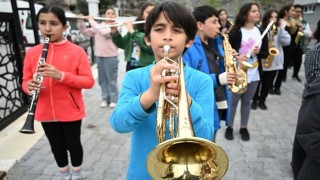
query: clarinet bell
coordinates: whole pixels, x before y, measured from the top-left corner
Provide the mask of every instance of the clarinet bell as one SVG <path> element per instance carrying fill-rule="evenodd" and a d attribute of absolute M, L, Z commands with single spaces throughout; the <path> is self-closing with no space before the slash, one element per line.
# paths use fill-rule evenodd
<path fill-rule="evenodd" d="M 22 128 L 19 132 L 22 133 L 27 134 L 31 134 L 35 133 L 34 126 L 34 115 L 28 115 L 28 116 L 23 127 Z"/>

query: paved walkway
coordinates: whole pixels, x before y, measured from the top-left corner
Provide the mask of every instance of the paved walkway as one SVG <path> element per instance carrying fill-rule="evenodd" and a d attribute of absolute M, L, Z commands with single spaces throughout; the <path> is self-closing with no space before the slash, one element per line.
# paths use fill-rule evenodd
<path fill-rule="evenodd" d="M 251 140 L 247 142 L 243 142 L 239 137 L 239 109 L 235 121 L 235 139 L 232 141 L 225 140 L 223 136 L 226 127 L 223 125 L 217 136 L 217 143 L 223 147 L 229 156 L 230 162 L 229 170 L 223 180 L 292 180 L 290 165 L 292 146 L 298 112 L 301 102 L 301 95 L 303 88 L 303 83 L 299 83 L 288 78 L 287 82 L 283 84 L 281 96 L 269 95 L 266 103 L 268 107 L 268 111 L 258 110 L 252 111 L 249 123 L 249 130 L 251 134 Z M 93 89 L 84 92 L 84 96 L 86 105 L 87 115 L 83 123 L 82 134 L 82 139 L 84 150 L 84 156 L 83 173 L 86 180 L 124 180 L 126 175 L 130 141 L 130 134 L 117 134 L 111 128 L 108 120 L 112 111 L 110 108 L 100 108 L 100 90 L 97 83 Z M 24 180 L 58 180 L 58 170 L 54 161 L 47 139 L 43 136 L 21 159 L 20 164 L 22 171 L 22 176 Z M 124 74 L 125 65 L 122 60 L 119 65 L 119 84 Z M 288 77 L 292 76 L 292 68 L 288 72 Z M 304 73 L 300 71 L 300 75 L 304 81 Z"/>

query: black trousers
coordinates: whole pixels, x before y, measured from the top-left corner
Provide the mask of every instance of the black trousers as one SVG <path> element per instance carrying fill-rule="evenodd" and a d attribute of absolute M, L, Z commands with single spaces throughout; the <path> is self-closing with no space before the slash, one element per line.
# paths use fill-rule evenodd
<path fill-rule="evenodd" d="M 264 103 L 265 102 L 269 92 L 270 87 L 271 87 L 275 76 L 277 71 L 264 71 L 260 74 L 262 74 L 261 79 L 259 82 L 259 83 L 254 96 L 253 99 L 254 101 L 258 101 L 262 103 Z"/>
<path fill-rule="evenodd" d="M 303 51 L 298 47 L 294 47 L 296 48 L 293 48 L 292 54 L 293 64 L 293 76 L 298 76 L 298 74 L 300 70 L 302 62 Z"/>
<path fill-rule="evenodd" d="M 46 122 L 42 123 L 42 126 L 46 135 L 48 139 L 56 162 L 60 168 L 64 167 L 68 165 L 68 155 L 67 151 L 69 151 L 72 166 L 75 167 L 82 165 L 83 159 L 83 150 L 80 137 L 81 133 L 81 125 L 82 121 L 80 120 L 70 122 Z"/>
<path fill-rule="evenodd" d="M 280 81 L 276 81 L 280 84 L 276 84 L 278 85 L 280 89 L 281 85 L 282 80 L 287 78 L 287 71 L 288 67 L 291 67 L 292 65 L 292 45 L 287 46 L 283 47 L 284 55 L 284 59 L 283 70 L 280 70 L 280 76 L 278 76 L 278 78 L 283 78 L 278 80 Z"/>

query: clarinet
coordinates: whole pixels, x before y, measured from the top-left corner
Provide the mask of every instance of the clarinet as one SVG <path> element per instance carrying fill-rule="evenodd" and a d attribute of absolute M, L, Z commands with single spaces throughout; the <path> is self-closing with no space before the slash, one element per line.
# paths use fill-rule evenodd
<path fill-rule="evenodd" d="M 35 133 L 34 128 L 34 117 L 36 106 L 40 92 L 40 88 L 36 89 L 38 90 L 33 90 L 30 92 L 31 98 L 31 103 L 29 107 L 28 112 L 27 118 L 24 125 L 20 131 L 21 133 L 30 134 Z M 50 35 L 44 38 L 44 44 L 41 56 L 38 62 L 37 70 L 39 70 L 40 65 L 44 64 L 46 63 L 46 59 L 49 48 Z M 36 73 L 35 78 L 36 81 L 40 84 L 42 84 L 44 77 Z"/>

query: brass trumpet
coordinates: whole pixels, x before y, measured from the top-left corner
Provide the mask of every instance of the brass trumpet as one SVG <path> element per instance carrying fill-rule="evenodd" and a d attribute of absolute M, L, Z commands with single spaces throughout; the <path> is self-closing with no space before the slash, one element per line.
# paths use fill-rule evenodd
<path fill-rule="evenodd" d="M 229 160 L 225 151 L 218 145 L 208 140 L 202 138 L 194 137 L 193 129 L 190 116 L 185 85 L 182 59 L 180 56 L 176 61 L 169 58 L 168 54 L 170 47 L 166 45 L 165 48 L 164 59 L 171 63 L 178 63 L 179 67 L 178 72 L 172 71 L 164 71 L 161 75 L 168 75 L 179 74 L 178 85 L 179 83 L 179 93 L 177 106 L 174 102 L 167 98 L 165 92 L 166 84 L 162 84 L 160 90 L 157 114 L 157 134 L 159 143 L 153 151 L 149 155 L 147 159 L 147 169 L 151 177 L 156 180 L 165 179 L 221 179 L 225 174 L 229 165 Z M 165 141 L 167 119 L 169 122 L 169 134 L 171 139 Z M 176 137 L 174 134 L 176 131 Z"/>

